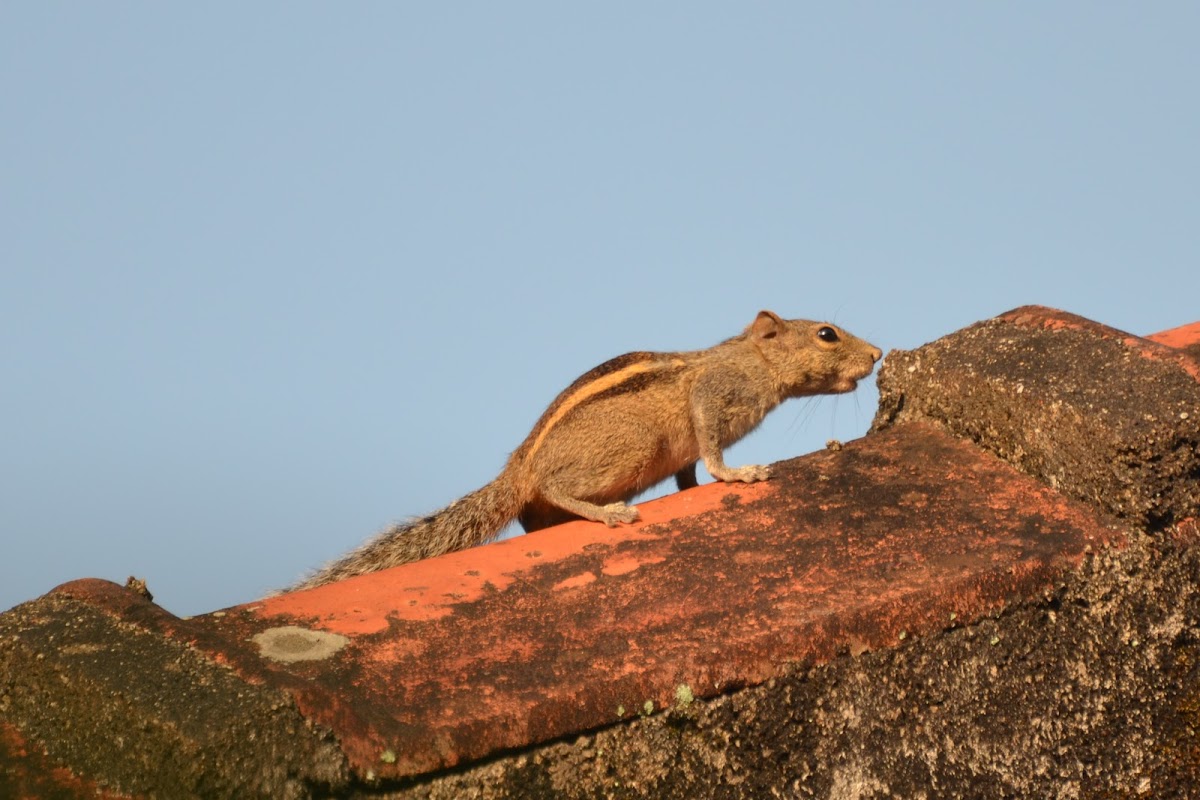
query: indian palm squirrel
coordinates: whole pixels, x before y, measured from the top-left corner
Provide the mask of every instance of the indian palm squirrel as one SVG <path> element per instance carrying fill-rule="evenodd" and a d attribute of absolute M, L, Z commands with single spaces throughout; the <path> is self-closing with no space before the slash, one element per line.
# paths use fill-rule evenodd
<path fill-rule="evenodd" d="M 705 350 L 670 353 L 636 352 L 616 357 L 587 372 L 556 397 L 493 481 L 432 514 L 391 528 L 292 587 L 303 589 L 466 548 L 491 540 L 515 517 L 528 532 L 578 518 L 614 525 L 638 520 L 638 508 L 627 503 L 634 495 L 674 474 L 680 490 L 696 486 L 695 467 L 698 458 L 716 480 L 754 482 L 771 477 L 767 465 L 729 467 L 721 452 L 757 427 L 769 412 L 789 397 L 852 391 L 882 356 L 880 349 L 827 322 L 783 319 L 769 311 L 761 311 L 743 333 Z"/>

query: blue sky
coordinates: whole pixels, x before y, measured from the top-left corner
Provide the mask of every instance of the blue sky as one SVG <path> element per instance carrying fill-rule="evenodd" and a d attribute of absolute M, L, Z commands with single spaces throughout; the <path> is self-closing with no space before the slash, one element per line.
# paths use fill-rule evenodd
<path fill-rule="evenodd" d="M 0 14 L 0 610 L 74 578 L 143 576 L 164 607 L 184 615 L 248 601 L 344 551 L 392 521 L 433 510 L 491 479 L 556 392 L 592 365 L 630 349 L 700 349 L 738 332 L 764 307 L 788 317 L 831 319 L 886 349 L 912 347 L 1027 302 L 1054 306 L 1141 334 L 1200 319 L 1200 47 L 1200 5 L 1192 3 L 602 3 L 5 3 Z M 730 464 L 773 462 L 863 434 L 876 406 L 873 382 L 853 396 L 787 403 L 727 457 Z"/>

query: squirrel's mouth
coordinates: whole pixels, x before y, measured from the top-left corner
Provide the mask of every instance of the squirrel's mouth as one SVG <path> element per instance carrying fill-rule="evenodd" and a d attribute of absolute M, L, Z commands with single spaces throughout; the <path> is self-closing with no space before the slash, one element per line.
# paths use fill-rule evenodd
<path fill-rule="evenodd" d="M 838 381 L 833 386 L 832 391 L 838 393 L 844 393 L 854 391 L 858 384 L 859 380 L 868 376 L 874 371 L 874 363 L 863 366 L 855 375 L 854 373 L 840 376 Z"/>

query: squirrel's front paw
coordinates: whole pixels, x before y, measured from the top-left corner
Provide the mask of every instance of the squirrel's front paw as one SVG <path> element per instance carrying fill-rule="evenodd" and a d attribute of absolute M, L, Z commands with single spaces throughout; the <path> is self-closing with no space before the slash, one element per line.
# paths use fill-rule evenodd
<path fill-rule="evenodd" d="M 721 475 L 714 475 L 714 477 L 726 482 L 730 482 L 737 481 L 751 483 L 769 479 L 771 475 L 770 468 L 764 465 L 747 465 L 741 467 L 728 469 Z"/>
<path fill-rule="evenodd" d="M 630 506 L 623 502 L 616 502 L 602 507 L 603 514 L 601 519 L 608 527 L 616 527 L 618 523 L 631 523 L 639 520 L 639 513 L 636 507 Z"/>

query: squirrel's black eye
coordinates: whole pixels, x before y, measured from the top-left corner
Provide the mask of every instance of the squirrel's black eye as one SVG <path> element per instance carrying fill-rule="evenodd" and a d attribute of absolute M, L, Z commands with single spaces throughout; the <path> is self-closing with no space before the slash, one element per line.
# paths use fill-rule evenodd
<path fill-rule="evenodd" d="M 833 343 L 839 341 L 839 337 L 836 331 L 832 327 L 824 326 L 817 330 L 816 334 L 819 339 L 827 343 Z"/>

